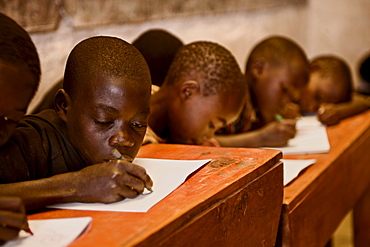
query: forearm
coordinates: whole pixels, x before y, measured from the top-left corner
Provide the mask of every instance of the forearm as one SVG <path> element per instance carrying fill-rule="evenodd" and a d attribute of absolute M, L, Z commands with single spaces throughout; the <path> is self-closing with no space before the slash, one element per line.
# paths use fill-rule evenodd
<path fill-rule="evenodd" d="M 25 204 L 27 211 L 33 210 L 39 208 L 49 205 L 60 203 L 71 202 L 76 201 L 77 195 L 74 184 L 74 179 L 75 173 L 71 172 L 43 179 L 6 184 L 0 184 L 0 196 L 16 196 L 21 197 Z"/>
<path fill-rule="evenodd" d="M 254 130 L 256 131 L 251 131 L 243 133 L 238 134 L 226 135 L 217 135 L 216 138 L 220 145 L 226 147 L 248 147 L 250 148 L 259 147 L 263 145 L 260 131 L 258 130 Z"/>
<path fill-rule="evenodd" d="M 370 107 L 364 103 L 362 100 L 356 100 L 346 103 L 337 104 L 335 107 L 339 115 L 339 118 L 342 119 L 358 114 L 368 109 Z"/>

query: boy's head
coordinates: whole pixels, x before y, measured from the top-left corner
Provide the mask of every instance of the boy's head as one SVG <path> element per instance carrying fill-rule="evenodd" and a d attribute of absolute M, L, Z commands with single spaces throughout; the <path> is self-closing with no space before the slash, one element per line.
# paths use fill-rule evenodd
<path fill-rule="evenodd" d="M 252 99 L 255 106 L 259 112 L 261 117 L 260 121 L 265 124 L 274 120 L 276 114 L 280 114 L 284 116 L 285 112 L 285 108 L 287 104 L 298 103 L 300 97 L 303 89 L 308 82 L 309 72 L 309 65 L 305 54 L 298 44 L 288 38 L 279 36 L 273 36 L 264 40 L 255 46 L 248 58 L 246 65 L 245 75 L 250 86 Z"/>
<path fill-rule="evenodd" d="M 303 113 L 307 113 L 316 112 L 322 103 L 331 103 L 335 104 L 348 101 L 351 99 L 352 89 L 352 80 L 350 70 L 345 61 L 338 57 L 330 55 L 322 56 L 313 59 L 310 65 L 310 77 L 309 82 L 301 99 L 301 108 Z"/>
<path fill-rule="evenodd" d="M 153 85 L 161 86 L 166 76 L 168 70 L 178 49 L 183 45 L 182 41 L 178 38 L 170 33 L 164 30 L 158 29 L 153 29 L 147 31 L 138 37 L 132 44 L 141 52 L 148 64 L 150 71 Z"/>
<path fill-rule="evenodd" d="M 55 104 L 59 116 L 65 123 L 67 133 L 72 144 L 84 159 L 87 164 L 99 163 L 106 159 L 113 158 L 111 152 L 114 148 L 118 149 L 127 160 L 132 161 L 135 157 L 141 145 L 146 129 L 149 112 L 150 93 L 151 89 L 150 73 L 145 60 L 137 49 L 128 43 L 118 38 L 101 36 L 87 39 L 79 43 L 71 52 L 68 58 L 65 70 L 63 88 L 56 95 Z"/>
<path fill-rule="evenodd" d="M 14 21 L 0 12 L 0 146 L 6 143 L 13 133 L 18 122 L 26 112 L 29 104 L 38 87 L 41 73 L 40 67 L 40 63 L 37 51 L 30 37 L 26 31 Z"/>
<path fill-rule="evenodd" d="M 170 104 L 167 119 L 169 141 L 174 143 L 197 144 L 201 144 L 207 141 L 214 136 L 216 130 L 236 120 L 241 110 L 245 100 L 246 88 L 247 88 L 244 77 L 235 59 L 231 53 L 223 47 L 215 43 L 209 42 L 194 42 L 180 48 L 174 59 L 164 83 L 160 89 L 170 89 L 165 92 L 171 92 L 173 100 Z"/>

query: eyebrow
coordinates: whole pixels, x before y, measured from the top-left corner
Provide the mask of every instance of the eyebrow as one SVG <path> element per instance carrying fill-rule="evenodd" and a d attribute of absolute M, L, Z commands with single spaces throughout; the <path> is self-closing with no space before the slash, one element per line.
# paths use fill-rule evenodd
<path fill-rule="evenodd" d="M 112 107 L 106 105 L 100 104 L 98 105 L 97 105 L 96 109 L 100 109 L 104 111 L 116 114 L 118 113 L 118 110 Z"/>
<path fill-rule="evenodd" d="M 100 104 L 98 105 L 97 105 L 95 109 L 101 109 L 101 110 L 115 114 L 117 114 L 120 112 L 117 109 L 106 105 Z M 149 114 L 150 112 L 150 108 L 147 109 L 137 114 L 142 115 Z"/>

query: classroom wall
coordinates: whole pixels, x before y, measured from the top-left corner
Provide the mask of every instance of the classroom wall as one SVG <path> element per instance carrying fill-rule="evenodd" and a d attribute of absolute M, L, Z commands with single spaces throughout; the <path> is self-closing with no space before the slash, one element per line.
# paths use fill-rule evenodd
<path fill-rule="evenodd" d="M 32 33 L 30 34 L 38 49 L 42 65 L 42 76 L 40 88 L 30 106 L 29 111 L 37 105 L 45 92 L 53 86 L 63 75 L 64 66 L 69 52 L 79 41 L 94 35 L 107 35 L 118 36 L 130 42 L 146 30 L 152 28 L 164 28 L 176 35 L 186 43 L 198 40 L 207 40 L 217 42 L 225 46 L 234 54 L 243 71 L 244 69 L 246 57 L 254 45 L 267 36 L 274 34 L 286 35 L 296 40 L 306 51 L 309 58 L 322 53 L 334 53 L 346 59 L 355 73 L 358 62 L 363 54 L 370 51 L 370 0 L 302 0 L 280 5 L 253 9 L 240 9 L 220 13 L 216 12 L 199 15 L 184 15 L 163 19 L 157 19 L 118 24 L 108 24 L 103 26 L 75 28 L 72 18 L 65 12 L 58 10 L 61 16 L 55 30 Z M 357 85 L 357 74 L 353 73 Z"/>

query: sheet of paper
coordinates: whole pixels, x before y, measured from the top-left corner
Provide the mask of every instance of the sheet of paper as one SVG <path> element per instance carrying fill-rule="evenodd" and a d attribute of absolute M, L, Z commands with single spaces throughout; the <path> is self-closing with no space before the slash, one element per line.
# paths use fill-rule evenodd
<path fill-rule="evenodd" d="M 197 169 L 210 161 L 210 159 L 204 160 L 177 160 L 155 159 L 137 158 L 132 162 L 143 167 L 144 167 L 152 179 L 154 184 L 152 188 L 154 192 L 147 194 L 140 195 L 133 199 L 126 199 L 122 201 L 110 204 L 96 203 L 76 203 L 58 204 L 49 207 L 57 208 L 83 210 L 113 211 L 132 212 L 146 212 L 153 206 L 164 198 L 183 183 L 188 176 Z"/>
<path fill-rule="evenodd" d="M 284 186 L 285 186 L 291 181 L 298 176 L 299 173 L 305 168 L 317 162 L 316 161 L 315 159 L 305 159 L 307 160 L 299 159 L 281 159 L 281 160 L 283 163 L 284 177 L 283 175 L 284 181 Z"/>
<path fill-rule="evenodd" d="M 19 236 L 15 239 L 6 243 L 3 247 L 51 247 L 49 246 L 58 247 L 64 247 L 70 244 L 85 230 L 92 220 L 92 217 L 78 217 L 74 218 L 53 219 L 39 220 L 29 220 L 29 226 L 32 231 L 35 235 L 31 235 L 23 231 L 20 232 Z"/>
<path fill-rule="evenodd" d="M 288 145 L 284 147 L 274 148 L 276 147 L 264 147 L 270 149 L 281 150 L 284 155 L 306 154 L 315 153 L 326 153 L 330 151 L 330 145 L 327 134 L 325 125 L 321 124 L 317 119 L 316 116 L 303 116 L 298 120 L 296 125 L 297 131 L 296 135 L 293 139 L 289 140 Z"/>

